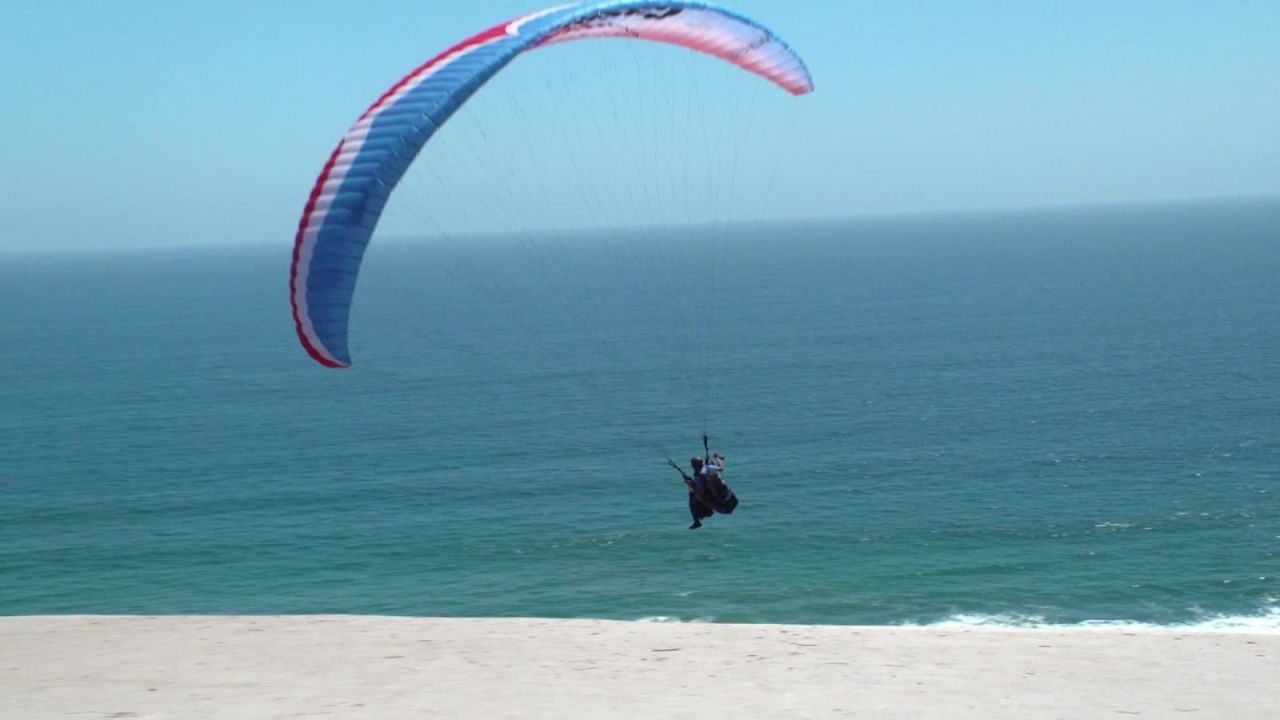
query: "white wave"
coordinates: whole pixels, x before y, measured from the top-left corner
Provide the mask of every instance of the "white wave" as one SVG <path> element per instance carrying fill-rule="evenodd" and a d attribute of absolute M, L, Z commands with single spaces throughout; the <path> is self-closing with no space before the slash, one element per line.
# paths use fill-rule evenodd
<path fill-rule="evenodd" d="M 1255 615 L 1208 615 L 1189 622 L 1162 624 L 1122 620 L 1090 620 L 1074 623 L 1052 623 L 1037 615 L 1001 614 L 984 615 L 976 614 L 957 614 L 940 621 L 931 623 L 903 623 L 903 627 L 922 627 L 960 629 L 980 628 L 985 629 L 1051 629 L 1060 630 L 1083 629 L 1194 632 L 1269 634 L 1280 634 L 1280 607 L 1271 607 Z"/>

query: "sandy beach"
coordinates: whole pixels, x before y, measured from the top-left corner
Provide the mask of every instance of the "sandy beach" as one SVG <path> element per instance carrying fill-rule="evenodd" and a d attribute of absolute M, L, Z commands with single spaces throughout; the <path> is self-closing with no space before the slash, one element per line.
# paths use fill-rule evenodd
<path fill-rule="evenodd" d="M 1280 702 L 1280 636 L 1106 629 L 985 630 L 816 626 L 685 624 L 529 619 L 431 619 L 356 616 L 178 617 L 45 616 L 0 618 L 0 717 L 10 720 L 57 718 L 575 718 L 970 718 L 986 720 L 1112 717 L 1274 719 Z"/>

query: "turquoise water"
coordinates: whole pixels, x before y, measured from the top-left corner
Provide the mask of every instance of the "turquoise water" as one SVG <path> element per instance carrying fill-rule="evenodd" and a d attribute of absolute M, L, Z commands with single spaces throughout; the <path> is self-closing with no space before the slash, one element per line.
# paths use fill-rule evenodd
<path fill-rule="evenodd" d="M 353 369 L 333 372 L 313 364 L 297 346 L 287 308 L 287 247 L 2 258 L 0 273 L 0 613 L 366 613 L 826 623 L 1050 622 L 1251 623 L 1280 629 L 1280 203 L 1262 201 L 730 228 L 456 242 L 386 241 L 370 250 L 353 320 Z M 688 531 L 684 490 L 661 451 L 687 461 L 704 426 L 730 461 L 727 477 L 743 501 L 736 514 Z"/>

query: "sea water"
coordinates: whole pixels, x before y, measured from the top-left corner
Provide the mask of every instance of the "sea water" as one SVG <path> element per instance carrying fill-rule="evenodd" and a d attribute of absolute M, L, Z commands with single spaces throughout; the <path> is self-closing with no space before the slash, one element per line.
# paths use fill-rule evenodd
<path fill-rule="evenodd" d="M 289 245 L 0 257 L 0 613 L 371 613 L 434 616 L 518 616 L 844 624 L 1132 624 L 1280 629 L 1280 202 L 1195 204 L 457 239 L 378 239 L 366 258 L 352 321 L 353 368 L 324 370 L 299 349 L 288 308 Z M 663 454 L 686 466 L 704 429 L 728 460 L 727 478 L 742 500 L 736 512 L 689 531 L 685 488 Z"/>

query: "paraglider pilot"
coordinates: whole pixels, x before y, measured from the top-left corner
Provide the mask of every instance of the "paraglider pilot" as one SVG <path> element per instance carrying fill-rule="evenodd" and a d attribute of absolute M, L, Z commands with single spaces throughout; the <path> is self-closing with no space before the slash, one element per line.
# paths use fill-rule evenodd
<path fill-rule="evenodd" d="M 690 462 L 694 475 L 690 476 L 681 468 L 668 458 L 668 463 L 680 473 L 689 491 L 689 507 L 693 522 L 689 529 L 697 529 L 702 527 L 702 520 L 711 517 L 714 513 L 731 514 L 739 503 L 736 496 L 723 480 L 721 475 L 724 469 L 724 458 L 718 453 L 711 453 L 708 446 L 708 438 L 705 433 L 702 437 L 705 453 L 703 457 L 693 457 Z"/>

